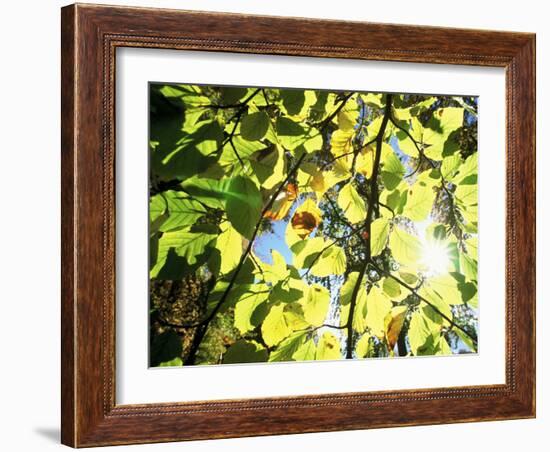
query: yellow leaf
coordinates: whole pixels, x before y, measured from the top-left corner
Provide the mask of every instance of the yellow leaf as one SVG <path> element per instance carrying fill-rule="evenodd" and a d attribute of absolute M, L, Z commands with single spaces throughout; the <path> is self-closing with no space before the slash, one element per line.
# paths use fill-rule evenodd
<path fill-rule="evenodd" d="M 316 165 L 310 164 L 305 164 L 299 169 L 297 177 L 298 183 L 302 192 L 314 192 L 318 200 L 332 187 L 337 183 L 351 176 L 348 174 L 337 173 L 333 170 L 327 171 L 320 171 Z"/>
<path fill-rule="evenodd" d="M 337 202 L 339 206 L 344 212 L 347 219 L 353 224 L 363 221 L 367 215 L 367 211 L 365 202 L 351 183 L 347 183 L 340 191 Z"/>
<path fill-rule="evenodd" d="M 320 339 L 318 344 L 316 356 L 316 360 L 334 360 L 341 359 L 342 357 L 340 349 L 340 344 L 337 338 L 333 334 L 329 332 L 325 332 Z"/>
<path fill-rule="evenodd" d="M 386 327 L 386 339 L 389 349 L 392 350 L 397 342 L 400 333 L 406 316 L 407 310 L 407 306 L 395 306 L 391 311 L 386 317 L 385 321 Z"/>
<path fill-rule="evenodd" d="M 233 228 L 229 222 L 221 224 L 222 233 L 218 237 L 216 241 L 216 247 L 219 251 L 221 256 L 220 271 L 222 275 L 227 274 L 237 266 L 243 251 L 243 239 L 239 233 Z"/>
<path fill-rule="evenodd" d="M 292 330 L 289 326 L 285 317 L 284 312 L 285 305 L 284 303 L 272 307 L 269 313 L 266 317 L 261 327 L 262 335 L 265 342 L 268 346 L 272 346 L 278 344 L 292 333 Z"/>
<path fill-rule="evenodd" d="M 357 122 L 359 115 L 358 105 L 356 100 L 352 98 L 349 98 L 344 107 L 338 112 L 337 117 L 337 122 L 340 130 L 349 131 L 353 130 Z"/>
<path fill-rule="evenodd" d="M 385 330 L 385 321 L 392 308 L 392 303 L 381 289 L 376 286 L 373 286 L 367 296 L 366 307 L 366 326 L 371 329 L 372 334 L 377 336 L 379 338 L 383 338 Z"/>
<path fill-rule="evenodd" d="M 400 227 L 394 226 L 390 235 L 389 244 L 393 257 L 402 265 L 413 267 L 418 266 L 422 258 L 422 245 L 420 241 L 417 237 L 410 234 Z"/>
<path fill-rule="evenodd" d="M 350 153 L 352 149 L 352 143 L 354 132 L 352 129 L 347 131 L 340 129 L 333 132 L 331 138 L 331 151 L 334 157 L 338 157 L 344 154 Z"/>
<path fill-rule="evenodd" d="M 305 321 L 303 309 L 301 305 L 297 303 L 290 303 L 285 306 L 284 310 L 284 314 L 285 320 L 287 324 L 293 331 L 307 329 L 310 325 Z"/>
<path fill-rule="evenodd" d="M 374 165 L 375 154 L 375 150 L 374 146 L 370 145 L 358 153 L 356 161 L 355 170 L 367 178 L 371 178 Z"/>
<path fill-rule="evenodd" d="M 293 204 L 297 196 L 298 192 L 298 188 L 295 184 L 289 183 L 284 190 L 279 193 L 274 202 L 270 210 L 267 211 L 264 215 L 265 218 L 269 218 L 275 221 L 283 219 L 287 215 Z"/>
<path fill-rule="evenodd" d="M 319 326 L 323 324 L 326 316 L 330 301 L 330 293 L 326 288 L 318 284 L 314 284 L 309 287 L 302 302 L 302 306 L 305 320 L 314 326 Z"/>

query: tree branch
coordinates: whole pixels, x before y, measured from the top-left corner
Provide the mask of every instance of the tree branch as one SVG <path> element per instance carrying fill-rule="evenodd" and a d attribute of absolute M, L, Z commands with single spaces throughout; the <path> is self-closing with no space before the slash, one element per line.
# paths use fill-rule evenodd
<path fill-rule="evenodd" d="M 373 262 L 373 267 L 380 273 L 394 280 L 401 285 L 407 289 L 416 296 L 422 301 L 428 305 L 436 312 L 454 327 L 461 331 L 469 337 L 477 347 L 477 338 L 470 333 L 451 319 L 446 315 L 439 310 L 435 305 L 424 297 L 418 294 L 417 290 L 389 272 L 384 270 L 377 266 Z"/>
<path fill-rule="evenodd" d="M 392 100 L 392 95 L 387 93 L 385 110 L 380 129 L 376 137 L 376 149 L 375 160 L 373 166 L 373 171 L 370 182 L 370 197 L 368 203 L 368 208 L 366 222 L 366 231 L 368 235 L 366 242 L 366 251 L 365 262 L 359 273 L 358 277 L 351 296 L 350 307 L 349 313 L 346 325 L 347 330 L 346 359 L 351 359 L 353 356 L 353 319 L 359 291 L 362 285 L 362 281 L 367 270 L 368 266 L 372 259 L 370 254 L 371 226 L 373 215 L 375 210 L 375 206 L 378 202 L 378 189 L 377 180 L 379 171 L 382 148 L 383 140 L 387 124 L 391 116 Z"/>
<path fill-rule="evenodd" d="M 279 186 L 263 209 L 249 241 L 247 247 L 242 255 L 225 291 L 216 305 L 207 317 L 203 322 L 196 334 L 189 354 L 184 364 L 194 364 L 199 345 L 205 335 L 210 323 L 226 300 L 229 293 L 233 287 L 243 265 L 252 248 L 253 244 L 261 225 L 262 220 L 266 212 L 270 210 L 278 195 L 286 185 L 290 179 L 296 172 L 307 154 L 303 153 L 298 159 L 296 163 L 288 173 L 284 181 Z M 195 339 L 198 339 L 195 348 Z"/>

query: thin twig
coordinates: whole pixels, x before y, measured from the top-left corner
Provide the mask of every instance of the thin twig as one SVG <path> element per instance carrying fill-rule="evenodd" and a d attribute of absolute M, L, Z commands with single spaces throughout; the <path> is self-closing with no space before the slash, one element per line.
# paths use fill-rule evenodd
<path fill-rule="evenodd" d="M 477 338 L 470 333 L 451 319 L 440 310 L 431 302 L 424 297 L 418 294 L 417 290 L 389 272 L 382 269 L 373 263 L 372 265 L 378 272 L 387 276 L 394 280 L 401 285 L 409 290 L 413 294 L 428 305 L 442 317 L 446 320 L 454 327 L 458 329 L 468 336 L 474 343 L 477 347 Z"/>

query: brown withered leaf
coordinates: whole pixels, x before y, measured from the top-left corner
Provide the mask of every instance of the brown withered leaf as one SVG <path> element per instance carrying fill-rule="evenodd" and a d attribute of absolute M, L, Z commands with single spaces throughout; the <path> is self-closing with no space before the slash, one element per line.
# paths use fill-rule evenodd
<path fill-rule="evenodd" d="M 291 222 L 293 228 L 297 235 L 303 239 L 309 235 L 320 223 L 322 219 L 321 212 L 314 201 L 309 197 L 296 211 L 293 216 Z"/>
<path fill-rule="evenodd" d="M 407 311 L 407 306 L 395 306 L 388 315 L 386 319 L 386 339 L 389 349 L 392 350 L 395 346 L 404 323 Z"/>
<path fill-rule="evenodd" d="M 276 198 L 271 209 L 265 212 L 264 217 L 275 221 L 283 219 L 287 215 L 293 204 L 298 194 L 298 187 L 294 183 L 289 183 L 287 186 Z"/>

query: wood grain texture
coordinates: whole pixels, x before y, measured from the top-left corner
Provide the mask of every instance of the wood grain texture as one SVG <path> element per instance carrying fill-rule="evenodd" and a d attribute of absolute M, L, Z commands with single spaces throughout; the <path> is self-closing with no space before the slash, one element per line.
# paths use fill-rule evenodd
<path fill-rule="evenodd" d="M 75 447 L 354 429 L 534 417 L 535 408 L 535 38 L 532 34 L 288 18 L 87 5 L 65 6 L 62 15 L 62 443 Z M 116 48 L 124 46 L 381 60 L 387 61 L 496 66 L 506 68 L 507 137 L 506 156 L 507 177 L 506 242 L 506 381 L 504 385 L 219 401 L 119 406 L 115 404 L 115 185 L 114 99 Z"/>

